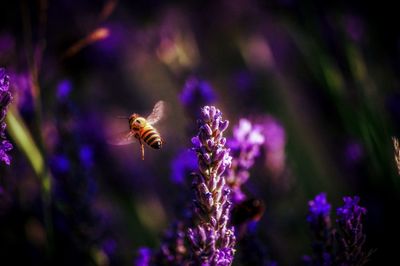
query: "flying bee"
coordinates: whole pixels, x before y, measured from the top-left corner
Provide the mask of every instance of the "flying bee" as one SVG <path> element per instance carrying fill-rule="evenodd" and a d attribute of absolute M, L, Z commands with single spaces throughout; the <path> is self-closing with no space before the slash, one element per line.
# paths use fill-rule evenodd
<path fill-rule="evenodd" d="M 119 136 L 112 140 L 111 139 L 111 144 L 118 145 L 125 145 L 129 144 L 134 142 L 136 138 L 139 142 L 141 149 L 142 160 L 144 160 L 144 143 L 155 149 L 161 149 L 163 141 L 158 132 L 153 126 L 155 124 L 163 117 L 164 113 L 164 101 L 158 101 L 155 105 L 151 114 L 146 118 L 143 117 L 136 113 L 129 116 L 129 131 L 123 133 Z"/>
<path fill-rule="evenodd" d="M 232 224 L 235 225 L 240 225 L 245 224 L 249 222 L 256 221 L 260 220 L 260 219 L 264 213 L 265 209 L 265 205 L 263 201 L 260 199 L 255 198 L 251 198 L 235 205 L 234 206 L 231 213 L 232 217 Z"/>

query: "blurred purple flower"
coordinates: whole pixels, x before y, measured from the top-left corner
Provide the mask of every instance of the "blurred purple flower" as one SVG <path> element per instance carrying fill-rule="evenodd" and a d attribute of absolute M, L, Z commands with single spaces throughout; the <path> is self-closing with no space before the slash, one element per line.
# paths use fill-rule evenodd
<path fill-rule="evenodd" d="M 68 80 L 62 80 L 57 86 L 57 99 L 60 101 L 64 101 L 68 98 L 70 93 L 72 89 L 72 83 Z"/>
<path fill-rule="evenodd" d="M 189 264 L 187 256 L 188 254 L 187 241 L 185 233 L 188 226 L 188 222 L 185 218 L 181 221 L 178 221 L 173 223 L 171 227 L 167 231 L 163 238 L 161 245 L 154 258 L 156 265 L 185 265 Z"/>
<path fill-rule="evenodd" d="M 70 163 L 68 158 L 64 155 L 55 155 L 54 157 L 53 155 L 52 161 L 53 171 L 56 173 L 64 174 L 68 172 L 70 169 Z"/>
<path fill-rule="evenodd" d="M 13 84 L 14 88 L 17 88 L 18 92 L 16 103 L 19 109 L 23 115 L 28 116 L 34 112 L 34 100 L 32 92 L 31 84 L 31 80 L 32 78 L 29 72 L 25 72 L 17 73 L 15 72 L 10 74 L 13 81 Z"/>
<path fill-rule="evenodd" d="M 0 161 L 1 161 L 8 165 L 12 162 L 8 153 L 13 147 L 11 143 L 7 140 L 5 134 L 6 124 L 4 120 L 7 114 L 7 110 L 8 106 L 13 99 L 11 94 L 9 90 L 9 77 L 3 68 L 0 68 Z"/>
<path fill-rule="evenodd" d="M 2 53 L 0 56 L 0 58 L 1 60 L 3 56 L 9 56 L 13 51 L 15 47 L 15 40 L 11 34 L 6 33 L 0 35 L 0 50 Z"/>
<path fill-rule="evenodd" d="M 139 248 L 137 252 L 138 252 L 137 256 L 134 263 L 135 266 L 149 266 L 151 261 L 152 253 L 150 249 L 146 247 L 141 247 L 143 248 Z"/>
<path fill-rule="evenodd" d="M 285 165 L 285 154 L 286 136 L 285 131 L 281 124 L 274 118 L 270 116 L 265 117 L 259 123 L 263 130 L 263 134 L 265 139 L 264 144 L 266 151 L 266 166 L 268 170 L 277 175 L 281 173 L 284 169 Z"/>
<path fill-rule="evenodd" d="M 254 82 L 253 77 L 252 77 L 250 72 L 246 71 L 242 70 L 244 71 L 237 72 L 233 77 L 233 84 L 231 85 L 235 86 L 240 93 L 248 93 L 251 89 L 253 85 Z"/>
<path fill-rule="evenodd" d="M 198 159 L 198 166 L 200 174 L 196 175 L 193 184 L 195 192 L 194 208 L 197 219 L 194 227 L 188 229 L 188 236 L 192 249 L 192 257 L 196 265 L 231 265 L 234 255 L 235 238 L 234 233 L 234 228 L 228 225 L 230 217 L 231 202 L 229 200 L 230 189 L 226 186 L 226 182 L 223 174 L 226 168 L 230 167 L 232 158 L 229 154 L 229 149 L 225 148 L 226 140 L 222 135 L 230 123 L 226 120 L 222 120 L 222 114 L 220 110 L 213 106 L 204 106 L 201 110 L 201 119 L 198 120 L 199 132 L 192 140 Z"/>
<path fill-rule="evenodd" d="M 203 80 L 201 80 L 196 77 L 192 76 L 187 79 L 182 90 L 180 94 L 180 100 L 183 105 L 191 117 L 196 117 L 198 110 L 203 106 L 208 104 L 212 104 L 216 99 L 215 93 L 214 93 L 213 89 L 209 83 Z"/>
<path fill-rule="evenodd" d="M 338 217 L 337 222 L 346 226 L 347 226 L 351 229 L 353 228 L 352 226 L 357 222 L 361 222 L 362 215 L 365 215 L 367 211 L 366 208 L 362 207 L 358 205 L 360 199 L 357 195 L 353 198 L 348 196 L 343 198 L 344 203 L 345 203 L 343 207 L 337 209 L 337 213 Z"/>
<path fill-rule="evenodd" d="M 362 38 L 364 34 L 364 27 L 363 22 L 360 17 L 353 15 L 348 15 L 344 17 L 344 23 L 345 29 L 348 35 L 351 39 L 352 40 L 356 42 L 361 41 Z"/>
<path fill-rule="evenodd" d="M 88 146 L 86 145 L 82 145 L 79 152 L 79 158 L 83 165 L 84 166 L 87 168 L 91 168 L 93 165 L 93 153 L 92 149 Z"/>
<path fill-rule="evenodd" d="M 309 212 L 307 218 L 312 234 L 312 256 L 303 256 L 303 261 L 308 265 L 331 265 L 334 257 L 333 252 L 333 240 L 334 232 L 332 228 L 330 214 L 331 206 L 328 202 L 326 197 L 326 193 L 321 193 L 316 195 L 314 199 L 308 202 L 309 208 Z"/>
<path fill-rule="evenodd" d="M 0 160 L 4 162 L 5 164 L 10 165 L 11 161 L 11 159 L 9 155 L 6 153 L 9 152 L 13 148 L 12 144 L 7 140 L 3 140 L 0 144 Z"/>
<path fill-rule="evenodd" d="M 282 127 L 280 123 L 273 118 L 271 117 L 267 117 L 263 122 L 265 141 L 264 143 L 267 149 L 273 151 L 281 150 L 285 145 L 286 143 L 286 136 L 284 128 Z"/>
<path fill-rule="evenodd" d="M 175 183 L 179 184 L 183 184 L 185 180 L 186 177 L 192 172 L 196 170 L 197 166 L 197 160 L 196 155 L 193 151 L 189 150 L 185 150 L 178 153 L 178 154 L 173 160 L 171 164 L 172 171 L 171 176 L 171 180 Z"/>
<path fill-rule="evenodd" d="M 368 262 L 369 258 L 373 251 L 365 251 L 364 246 L 366 240 L 366 236 L 363 231 L 362 217 L 366 214 L 367 209 L 358 205 L 360 199 L 358 196 L 350 197 L 348 196 L 343 198 L 344 206 L 337 209 L 337 217 L 338 231 L 336 236 L 338 243 L 338 252 L 337 256 L 338 260 L 338 265 L 363 265 Z"/>
<path fill-rule="evenodd" d="M 320 193 L 315 199 L 309 202 L 309 214 L 307 218 L 313 235 L 313 242 L 312 246 L 313 252 L 312 256 L 304 256 L 303 261 L 308 265 L 363 265 L 367 262 L 372 251 L 365 252 L 363 247 L 366 237 L 362 230 L 362 216 L 366 214 L 366 209 L 358 205 L 359 197 L 343 197 L 345 203 L 343 207 L 337 209 L 337 231 L 332 228 L 330 216 L 331 205 L 327 202 L 325 193 Z"/>
<path fill-rule="evenodd" d="M 115 240 L 111 238 L 104 240 L 101 246 L 103 251 L 109 256 L 113 255 L 117 247 L 117 244 Z"/>
<path fill-rule="evenodd" d="M 352 163 L 356 162 L 360 160 L 363 154 L 363 148 L 361 144 L 353 141 L 346 146 L 345 151 L 345 158 L 346 158 L 348 162 L 352 162 Z"/>
<path fill-rule="evenodd" d="M 329 217 L 330 216 L 331 206 L 328 202 L 326 197 L 326 193 L 320 193 L 312 200 L 308 202 L 309 208 L 309 214 L 307 220 L 311 223 L 316 220 L 319 216 L 325 217 Z"/>
<path fill-rule="evenodd" d="M 241 190 L 241 186 L 249 179 L 249 169 L 253 166 L 255 158 L 260 154 L 260 147 L 264 142 L 264 137 L 262 134 L 262 127 L 258 125 L 253 125 L 248 119 L 241 119 L 238 125 L 234 127 L 233 132 L 234 137 L 228 141 L 233 159 L 232 160 L 232 166 L 227 171 L 227 183 L 231 188 L 233 194 L 231 198 L 235 204 L 244 200 L 245 196 Z"/>

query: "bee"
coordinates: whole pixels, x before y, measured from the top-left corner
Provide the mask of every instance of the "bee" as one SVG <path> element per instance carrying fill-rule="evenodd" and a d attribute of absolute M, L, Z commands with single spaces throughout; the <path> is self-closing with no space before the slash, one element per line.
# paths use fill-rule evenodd
<path fill-rule="evenodd" d="M 264 202 L 260 199 L 255 198 L 251 198 L 239 203 L 233 207 L 231 215 L 232 215 L 232 224 L 235 225 L 240 225 L 248 223 L 254 221 L 259 221 L 262 216 L 265 210 L 265 206 Z"/>
<path fill-rule="evenodd" d="M 126 145 L 132 143 L 137 139 L 139 142 L 141 149 L 142 160 L 144 160 L 144 143 L 155 149 L 161 149 L 163 142 L 162 138 L 158 132 L 153 126 L 155 124 L 163 117 L 164 113 L 165 105 L 163 101 L 158 101 L 155 105 L 153 109 L 151 114 L 146 118 L 143 117 L 136 113 L 129 116 L 129 131 L 121 134 L 109 142 L 114 145 Z"/>

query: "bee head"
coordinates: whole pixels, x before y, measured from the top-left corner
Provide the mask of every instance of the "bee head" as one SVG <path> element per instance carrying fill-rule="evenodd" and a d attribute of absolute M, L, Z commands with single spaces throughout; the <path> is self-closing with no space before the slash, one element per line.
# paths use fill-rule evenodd
<path fill-rule="evenodd" d="M 129 123 L 132 129 L 134 129 L 138 130 L 142 128 L 146 125 L 146 120 L 142 117 L 137 114 L 133 114 L 130 118 L 129 121 Z"/>
<path fill-rule="evenodd" d="M 139 116 L 139 115 L 135 113 L 133 114 L 129 117 L 129 125 L 132 125 L 136 118 L 140 117 Z"/>

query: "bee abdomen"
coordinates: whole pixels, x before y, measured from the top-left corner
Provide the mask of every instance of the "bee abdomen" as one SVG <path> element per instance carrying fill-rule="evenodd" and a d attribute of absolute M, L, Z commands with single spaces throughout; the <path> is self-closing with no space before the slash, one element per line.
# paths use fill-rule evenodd
<path fill-rule="evenodd" d="M 141 136 L 144 142 L 154 149 L 160 149 L 162 145 L 161 137 L 160 136 L 153 128 L 148 126 L 143 129 Z"/>
<path fill-rule="evenodd" d="M 152 148 L 157 149 L 161 149 L 162 145 L 162 143 L 161 138 L 159 138 L 155 140 L 151 143 L 153 144 L 149 144 Z"/>

